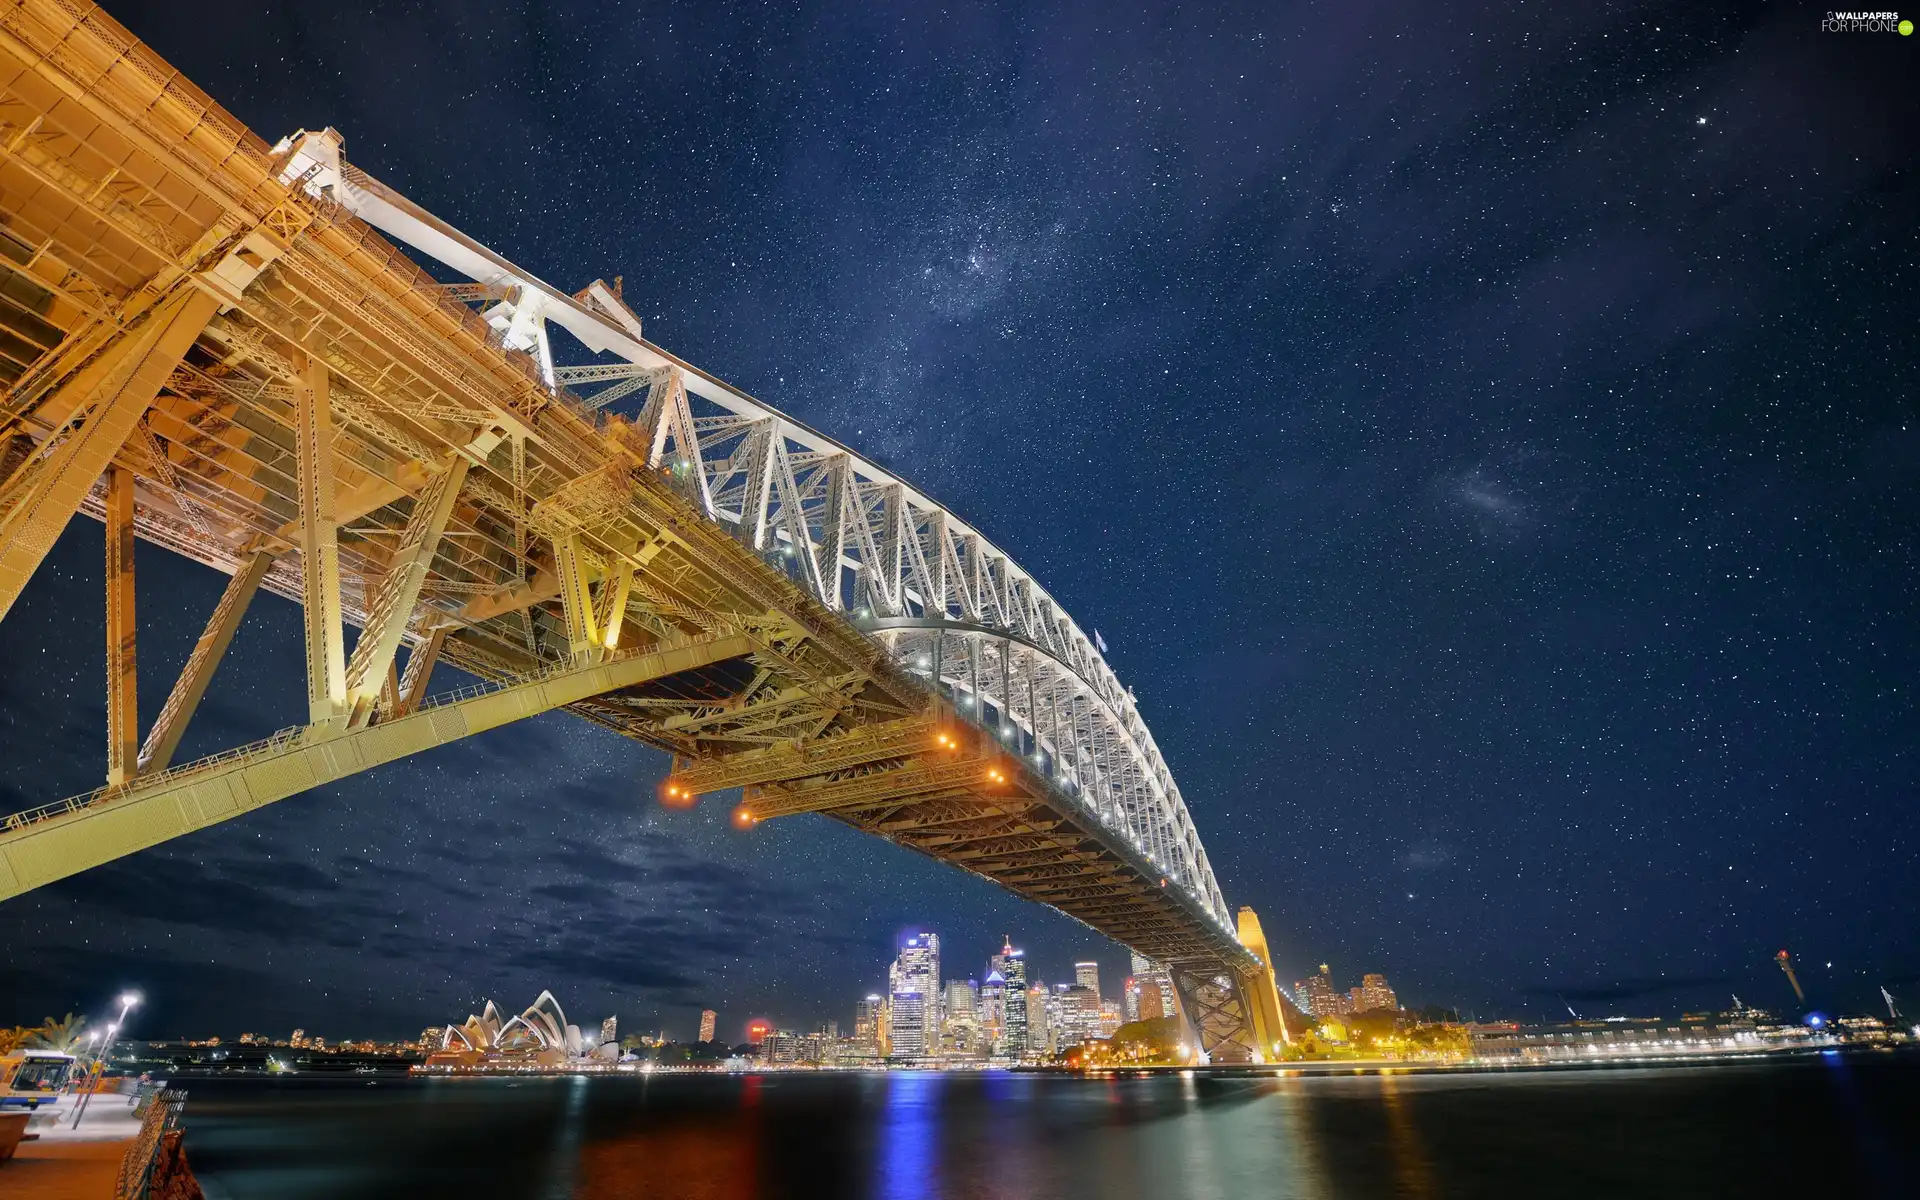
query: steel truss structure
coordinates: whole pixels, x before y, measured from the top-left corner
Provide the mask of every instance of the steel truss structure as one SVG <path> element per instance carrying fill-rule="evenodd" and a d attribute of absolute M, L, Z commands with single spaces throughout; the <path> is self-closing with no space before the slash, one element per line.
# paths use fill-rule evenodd
<path fill-rule="evenodd" d="M 2 619 L 75 512 L 101 519 L 108 532 L 109 732 L 105 788 L 8 818 L 0 832 L 0 899 L 351 772 L 517 718 L 560 707 L 676 755 L 666 802 L 742 787 L 741 823 L 816 811 L 1001 882 L 1167 963 L 1203 1046 L 1222 1057 L 1263 1058 L 1286 1033 L 1264 948 L 1236 929 L 1177 785 L 1135 704 L 1086 633 L 1033 577 L 954 513 L 856 452 L 649 343 L 616 282 L 563 293 L 507 261 L 348 163 L 333 130 L 263 143 L 93 6 L 63 0 L 0 2 L 0 588 Z M 263 588 L 303 605 L 310 722 L 260 743 L 176 767 L 173 756 L 253 596 Z M 134 537 L 217 568 L 233 577 L 147 736 L 137 730 Z M 439 661 L 485 680 L 480 693 L 426 701 Z M 555 331 L 566 332 L 593 363 L 558 364 Z M 399 245 L 437 264 L 428 274 Z"/>

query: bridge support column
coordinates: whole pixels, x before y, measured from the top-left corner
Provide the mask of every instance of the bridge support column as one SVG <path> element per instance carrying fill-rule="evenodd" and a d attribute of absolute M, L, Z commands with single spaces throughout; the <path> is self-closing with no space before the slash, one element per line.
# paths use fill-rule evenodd
<path fill-rule="evenodd" d="M 367 621 L 346 670 L 348 725 L 358 728 L 369 723 L 425 581 L 470 465 L 465 457 L 456 455 L 446 469 L 434 478 L 417 499 L 389 568 L 370 606 Z"/>
<path fill-rule="evenodd" d="M 1169 969 L 1181 1014 L 1206 1062 L 1235 1063 L 1262 1061 L 1253 1020 L 1244 1001 L 1243 991 L 1234 974 L 1218 963 L 1193 964 L 1169 963 Z"/>
<path fill-rule="evenodd" d="M 1258 916 L 1252 908 L 1243 906 L 1238 910 L 1236 931 L 1239 941 L 1259 959 L 1259 967 L 1241 974 L 1242 990 L 1248 1001 L 1257 1044 L 1269 1053 L 1262 1056 L 1269 1059 L 1279 1055 L 1283 1046 L 1292 1044 L 1285 1018 L 1286 1005 L 1281 998 L 1272 966 L 1271 954 Z"/>
<path fill-rule="evenodd" d="M 328 369 L 322 361 L 306 355 L 292 386 L 296 399 L 298 474 L 302 524 L 301 535 L 304 622 L 310 723 L 329 727 L 344 719 L 347 699 L 332 453 L 332 426 Z"/>
<path fill-rule="evenodd" d="M 410 651 L 406 667 L 397 687 L 397 705 L 382 714 L 382 720 L 391 720 L 410 715 L 417 710 L 426 690 L 432 671 L 448 633 L 447 628 L 443 627 L 433 631 L 425 640 Z"/>
<path fill-rule="evenodd" d="M 272 551 L 260 551 L 251 556 L 236 569 L 141 749 L 138 763 L 141 773 L 155 773 L 167 770 L 192 717 L 259 587 L 276 557 Z"/>
<path fill-rule="evenodd" d="M 107 784 L 124 785 L 137 775 L 139 746 L 136 661 L 134 475 L 124 467 L 114 466 L 108 468 L 105 505 L 107 714 L 108 739 Z"/>
<path fill-rule="evenodd" d="M 184 285 L 176 293 L 160 303 L 134 331 L 118 335 L 96 358 L 70 376 L 42 406 L 84 415 L 83 423 L 71 431 L 38 469 L 31 463 L 18 469 L 33 476 L 11 481 L 22 490 L 0 521 L 0 620 L 5 616 L 97 480 L 129 437 L 167 378 L 216 311 L 218 301 L 209 293 Z"/>

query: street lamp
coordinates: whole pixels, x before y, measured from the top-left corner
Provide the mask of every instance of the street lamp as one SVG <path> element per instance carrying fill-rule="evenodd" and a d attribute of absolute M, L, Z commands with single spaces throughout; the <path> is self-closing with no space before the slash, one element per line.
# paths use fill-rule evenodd
<path fill-rule="evenodd" d="M 100 1052 L 94 1055 L 94 1066 L 88 1091 L 82 1096 L 77 1108 L 72 1128 L 77 1129 L 94 1093 L 98 1081 L 104 1072 L 104 1055 L 111 1052 L 111 1048 L 131 1009 L 141 1003 L 142 997 L 138 992 L 128 991 L 118 997 L 121 1007 L 119 1014 L 107 1029 Z M 89 1039 L 90 1043 L 99 1035 L 97 1030 Z"/>

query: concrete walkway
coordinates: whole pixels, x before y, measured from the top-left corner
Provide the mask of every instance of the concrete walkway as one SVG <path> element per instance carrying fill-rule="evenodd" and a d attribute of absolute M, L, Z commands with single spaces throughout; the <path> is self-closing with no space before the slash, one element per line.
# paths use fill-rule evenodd
<path fill-rule="evenodd" d="M 72 1109 L 66 1110 L 56 1128 L 37 1123 L 29 1129 L 42 1135 L 37 1140 L 21 1142 L 12 1160 L 0 1164 L 0 1195 L 47 1200 L 110 1200 L 123 1158 L 141 1126 L 122 1095 L 96 1095 L 78 1130 L 71 1129 Z"/>

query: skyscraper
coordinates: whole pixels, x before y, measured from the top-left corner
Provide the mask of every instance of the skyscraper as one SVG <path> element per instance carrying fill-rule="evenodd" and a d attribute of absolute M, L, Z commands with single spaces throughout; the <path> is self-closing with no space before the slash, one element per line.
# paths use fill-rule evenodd
<path fill-rule="evenodd" d="M 1009 1057 L 1024 1057 L 1030 1050 L 1027 977 L 1024 951 L 1013 948 L 1009 936 L 1004 937 L 1002 951 L 990 960 L 991 971 L 998 974 L 1004 982 L 1005 1019 L 1000 1053 Z"/>
<path fill-rule="evenodd" d="M 1096 1000 L 1100 998 L 1099 971 L 1097 962 L 1085 961 L 1075 963 L 1075 982 L 1077 986 L 1087 988 Z"/>
<path fill-rule="evenodd" d="M 877 1049 L 879 1042 L 881 1017 L 885 999 L 877 994 L 869 994 L 856 1005 L 854 1032 L 855 1042 L 863 1046 L 871 1046 Z"/>
<path fill-rule="evenodd" d="M 1305 998 L 1304 1010 L 1314 1016 L 1323 1018 L 1342 1014 L 1350 1008 L 1350 1002 L 1347 996 L 1335 990 L 1331 982 L 1329 966 L 1323 963 L 1318 973 L 1310 976 L 1298 986 Z"/>
<path fill-rule="evenodd" d="M 1141 1019 L 1153 1019 L 1175 1015 L 1174 995 L 1170 973 L 1161 965 L 1135 952 L 1131 963 L 1132 973 L 1142 984 L 1141 1007 Z"/>
<path fill-rule="evenodd" d="M 1123 1020 L 1130 1023 L 1141 1020 L 1140 1005 L 1142 994 L 1142 986 L 1137 977 L 1129 977 L 1125 982 L 1123 994 Z"/>
<path fill-rule="evenodd" d="M 941 996 L 938 935 L 918 932 L 903 939 L 900 952 L 890 971 L 891 1013 L 890 1027 L 891 1057 L 907 1059 L 924 1058 L 936 1051 L 939 1044 Z"/>
<path fill-rule="evenodd" d="M 604 1045 L 608 1043 L 614 1043 L 618 1041 L 617 1028 L 617 1016 L 609 1016 L 602 1022 L 599 1045 Z"/>
<path fill-rule="evenodd" d="M 1053 1050 L 1053 1035 L 1048 1007 L 1048 990 L 1044 984 L 1037 983 L 1029 988 L 1026 1012 L 1028 1023 L 1028 1048 L 1030 1053 L 1036 1055 L 1052 1054 Z"/>
<path fill-rule="evenodd" d="M 1363 975 L 1362 983 L 1358 991 L 1356 1011 L 1370 1011 L 1380 1009 L 1398 1009 L 1397 997 L 1389 986 L 1383 974 L 1371 973 Z"/>
<path fill-rule="evenodd" d="M 943 1007 L 944 1025 L 940 1049 L 965 1057 L 977 1054 L 981 1048 L 980 1026 L 978 1016 L 978 983 L 972 980 L 952 979 L 945 984 Z"/>
<path fill-rule="evenodd" d="M 701 1013 L 698 1036 L 697 1040 L 702 1043 L 709 1043 L 714 1040 L 717 1024 L 717 1014 L 715 1010 L 704 1009 Z"/>
<path fill-rule="evenodd" d="M 1006 988 L 1003 976 L 997 971 L 990 971 L 979 992 L 978 1017 L 989 1050 L 997 1049 L 1004 1039 L 1006 1014 Z"/>

